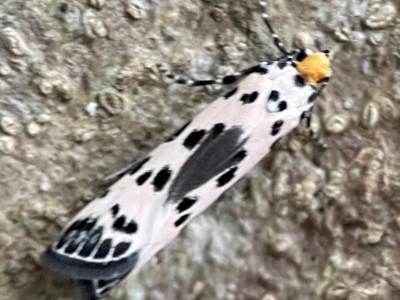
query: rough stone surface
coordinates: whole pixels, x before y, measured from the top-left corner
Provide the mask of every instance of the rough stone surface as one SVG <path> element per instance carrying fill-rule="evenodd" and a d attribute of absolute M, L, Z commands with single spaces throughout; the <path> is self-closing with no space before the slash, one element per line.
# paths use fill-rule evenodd
<path fill-rule="evenodd" d="M 288 46 L 293 42 L 334 50 L 332 82 L 318 101 L 312 124 L 327 141 L 329 148 L 323 152 L 310 141 L 304 129 L 300 128 L 278 143 L 271 154 L 252 172 L 186 228 L 180 237 L 160 253 L 136 275 L 131 276 L 105 299 L 143 300 L 184 299 L 281 300 L 398 299 L 400 284 L 400 197 L 396 195 L 400 188 L 399 121 L 400 81 L 399 2 L 394 0 L 299 0 L 270 0 L 267 8 L 277 31 Z M 155 67 L 157 63 L 169 63 L 174 71 L 193 78 L 209 78 L 253 65 L 262 60 L 279 56 L 261 19 L 256 0 L 165 0 L 161 1 L 73 0 L 1 0 L 0 5 L 0 119 L 14 122 L 3 122 L 0 134 L 0 299 L 60 300 L 78 299 L 77 292 L 71 281 L 42 268 L 39 263 L 41 253 L 71 217 L 91 199 L 105 191 L 101 179 L 136 157 L 146 153 L 223 91 L 219 88 L 191 88 L 164 84 Z M 96 113 L 90 116 L 86 110 L 87 104 L 98 103 Z M 25 129 L 36 121 L 40 123 L 40 129 L 31 134 Z"/>

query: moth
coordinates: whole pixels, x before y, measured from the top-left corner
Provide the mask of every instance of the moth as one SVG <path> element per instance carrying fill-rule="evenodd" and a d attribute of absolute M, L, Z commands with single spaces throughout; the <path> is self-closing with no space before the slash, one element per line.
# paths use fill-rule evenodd
<path fill-rule="evenodd" d="M 214 202 L 225 191 L 247 173 L 269 152 L 272 145 L 281 137 L 289 133 L 304 119 L 310 120 L 310 113 L 317 97 L 328 83 L 331 73 L 329 51 L 318 52 L 302 49 L 287 51 L 271 25 L 265 9 L 267 4 L 262 0 L 260 4 L 263 21 L 272 35 L 274 43 L 283 56 L 273 61 L 266 61 L 232 75 L 211 80 L 194 81 L 174 75 L 160 65 L 161 72 L 175 83 L 191 86 L 202 86 L 212 84 L 234 85 L 233 89 L 210 104 L 189 122 L 146 156 L 116 173 L 120 179 L 101 196 L 90 203 L 64 228 L 58 238 L 43 255 L 43 264 L 53 271 L 78 280 L 87 299 L 95 299 L 103 295 L 118 283 L 133 270 L 137 270 L 174 239 L 188 223 Z"/>

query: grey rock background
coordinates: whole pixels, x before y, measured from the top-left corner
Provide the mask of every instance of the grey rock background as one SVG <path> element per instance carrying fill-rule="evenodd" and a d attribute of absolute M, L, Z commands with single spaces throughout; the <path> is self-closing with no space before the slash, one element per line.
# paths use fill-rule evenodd
<path fill-rule="evenodd" d="M 331 300 L 400 299 L 400 196 L 399 156 L 400 46 L 400 2 L 379 0 L 297 0 L 275 1 L 269 0 L 268 10 L 275 27 L 287 45 L 330 48 L 334 53 L 332 81 L 318 102 L 311 126 L 327 139 L 330 148 L 323 152 L 310 141 L 304 128 L 300 128 L 277 144 L 273 152 L 259 166 L 184 230 L 181 236 L 155 258 L 136 276 L 132 276 L 110 294 L 109 299 L 142 300 L 198 299 L 259 300 L 318 299 Z M 169 63 L 174 71 L 192 78 L 209 78 L 244 68 L 263 60 L 279 56 L 261 19 L 256 0 L 167 0 L 163 1 L 93 0 L 62 1 L 46 0 L 1 0 L 0 8 L 0 299 L 79 299 L 71 281 L 43 269 L 39 263 L 40 254 L 76 212 L 106 188 L 101 179 L 148 151 L 222 92 L 221 87 L 193 88 L 164 84 L 155 66 L 157 62 Z"/>

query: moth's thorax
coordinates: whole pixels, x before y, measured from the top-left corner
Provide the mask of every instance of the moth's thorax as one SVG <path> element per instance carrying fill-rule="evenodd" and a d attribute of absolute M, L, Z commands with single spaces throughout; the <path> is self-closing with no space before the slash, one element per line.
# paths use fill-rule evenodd
<path fill-rule="evenodd" d="M 311 54 L 307 56 L 297 64 L 296 68 L 298 72 L 304 79 L 308 84 L 315 84 L 325 78 L 329 77 L 331 74 L 330 61 L 326 54 L 322 52 L 317 52 Z"/>

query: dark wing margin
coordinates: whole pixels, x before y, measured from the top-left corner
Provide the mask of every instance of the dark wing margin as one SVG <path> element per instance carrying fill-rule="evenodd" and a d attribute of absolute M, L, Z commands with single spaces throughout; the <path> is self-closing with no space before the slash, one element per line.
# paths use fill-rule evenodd
<path fill-rule="evenodd" d="M 62 275 L 76 279 L 85 280 L 112 279 L 116 279 L 126 275 L 135 268 L 139 257 L 139 252 L 137 251 L 129 256 L 117 260 L 113 260 L 106 262 L 103 260 L 98 262 L 90 261 L 86 261 L 83 259 L 72 258 L 58 253 L 49 247 L 42 257 L 42 264 L 51 270 Z"/>
<path fill-rule="evenodd" d="M 171 185 L 167 201 L 176 202 L 183 198 L 190 191 L 197 188 L 225 170 L 239 163 L 238 154 L 243 153 L 245 144 L 247 139 L 243 137 L 243 130 L 239 127 L 233 127 L 226 130 L 224 124 L 219 123 L 214 125 L 205 139 L 187 160 L 182 167 Z"/>

